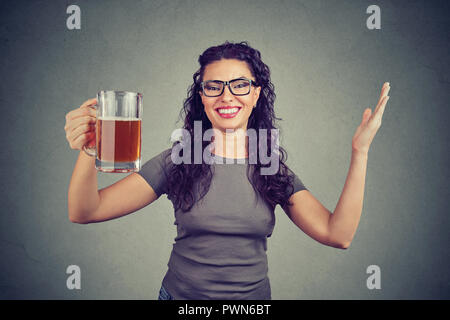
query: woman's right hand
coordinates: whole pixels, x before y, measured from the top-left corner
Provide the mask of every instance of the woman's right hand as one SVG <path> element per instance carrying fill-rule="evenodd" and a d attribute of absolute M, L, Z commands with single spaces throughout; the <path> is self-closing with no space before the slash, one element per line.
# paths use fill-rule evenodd
<path fill-rule="evenodd" d="M 66 123 L 64 128 L 66 132 L 66 138 L 69 143 L 70 147 L 77 150 L 82 150 L 84 145 L 89 146 L 95 144 L 96 126 L 96 110 L 92 106 L 97 103 L 97 99 L 93 98 L 86 101 L 78 108 L 71 111 L 66 114 Z"/>

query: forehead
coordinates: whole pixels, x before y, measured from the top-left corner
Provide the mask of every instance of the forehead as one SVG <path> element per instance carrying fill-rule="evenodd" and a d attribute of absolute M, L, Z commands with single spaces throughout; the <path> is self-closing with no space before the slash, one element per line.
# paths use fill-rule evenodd
<path fill-rule="evenodd" d="M 252 78 L 252 74 L 247 62 L 234 59 L 223 59 L 211 63 L 206 66 L 204 71 L 203 80 L 222 80 L 224 81 L 242 77 Z"/>

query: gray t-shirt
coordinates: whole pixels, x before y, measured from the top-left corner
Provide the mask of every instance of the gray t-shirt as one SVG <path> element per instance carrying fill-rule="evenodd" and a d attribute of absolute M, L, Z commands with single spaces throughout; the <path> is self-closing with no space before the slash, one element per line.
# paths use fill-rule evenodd
<path fill-rule="evenodd" d="M 270 283 L 268 278 L 267 247 L 267 238 L 271 236 L 275 222 L 275 213 L 254 190 L 247 176 L 248 158 L 244 164 L 235 161 L 231 164 L 226 163 L 230 160 L 215 155 L 214 172 L 209 190 L 206 195 L 187 212 L 180 210 L 175 211 L 175 222 L 177 233 L 168 265 L 168 270 L 162 283 L 166 290 L 176 299 L 219 299 L 264 300 L 271 299 Z M 170 163 L 170 149 L 166 149 L 145 163 L 139 173 L 153 189 L 158 196 L 167 193 L 165 174 Z M 293 193 L 306 189 L 300 179 L 295 175 Z"/>

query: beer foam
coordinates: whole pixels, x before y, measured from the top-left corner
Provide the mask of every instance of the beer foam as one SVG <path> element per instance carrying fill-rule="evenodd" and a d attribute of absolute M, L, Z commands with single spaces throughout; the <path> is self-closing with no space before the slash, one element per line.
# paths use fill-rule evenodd
<path fill-rule="evenodd" d="M 115 116 L 103 116 L 101 117 L 97 117 L 98 120 L 115 121 L 139 121 L 142 119 L 136 118 L 119 117 Z"/>

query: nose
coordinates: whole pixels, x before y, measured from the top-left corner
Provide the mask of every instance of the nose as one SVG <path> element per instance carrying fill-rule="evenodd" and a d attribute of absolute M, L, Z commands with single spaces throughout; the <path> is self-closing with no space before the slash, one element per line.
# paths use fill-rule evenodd
<path fill-rule="evenodd" d="M 232 94 L 228 85 L 226 85 L 222 94 L 222 100 L 225 101 L 231 101 L 233 99 L 234 95 Z"/>

